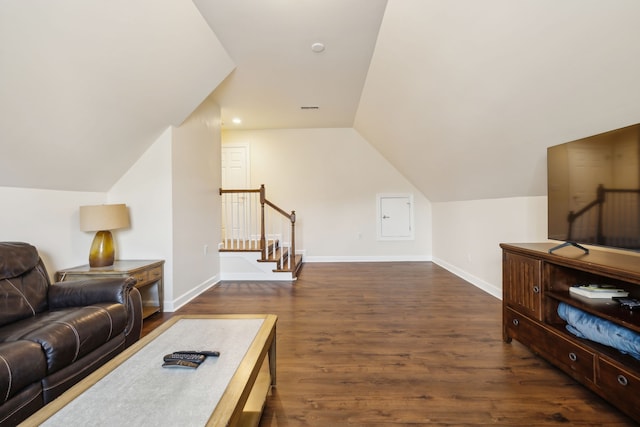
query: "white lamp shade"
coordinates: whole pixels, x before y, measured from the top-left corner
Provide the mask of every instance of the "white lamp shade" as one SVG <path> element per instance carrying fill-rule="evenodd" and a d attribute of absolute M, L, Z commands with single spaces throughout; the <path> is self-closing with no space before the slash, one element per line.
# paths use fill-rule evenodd
<path fill-rule="evenodd" d="M 126 204 L 110 204 L 104 205 L 81 206 L 79 215 L 80 219 L 80 229 L 83 231 L 95 231 L 112 230 L 122 228 L 129 227 L 130 223 L 128 210 Z"/>

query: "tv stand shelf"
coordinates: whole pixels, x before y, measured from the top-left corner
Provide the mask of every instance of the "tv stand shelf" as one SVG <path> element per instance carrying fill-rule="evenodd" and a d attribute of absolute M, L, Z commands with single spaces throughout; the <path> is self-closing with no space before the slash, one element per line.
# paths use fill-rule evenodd
<path fill-rule="evenodd" d="M 571 305 L 581 310 L 618 324 L 620 324 L 640 334 L 640 311 L 632 311 L 621 307 L 618 303 L 611 299 L 605 300 L 581 298 L 577 296 L 570 295 L 568 291 L 563 293 L 551 291 L 546 293 L 546 297 Z M 555 308 L 557 308 L 557 304 L 554 304 Z"/>
<path fill-rule="evenodd" d="M 640 255 L 593 250 L 586 254 L 578 248 L 566 247 L 548 253 L 555 244 L 545 243 L 503 244 L 501 246 L 503 253 L 503 338 L 506 343 L 516 339 L 624 412 L 636 421 L 640 423 L 640 361 L 613 348 L 577 337 L 566 330 L 564 320 L 557 315 L 558 304 L 564 303 L 640 334 L 640 311 L 631 311 L 621 307 L 614 300 L 596 300 L 569 294 L 569 287 L 579 284 L 595 283 L 615 285 L 628 291 L 630 297 L 640 299 Z"/>

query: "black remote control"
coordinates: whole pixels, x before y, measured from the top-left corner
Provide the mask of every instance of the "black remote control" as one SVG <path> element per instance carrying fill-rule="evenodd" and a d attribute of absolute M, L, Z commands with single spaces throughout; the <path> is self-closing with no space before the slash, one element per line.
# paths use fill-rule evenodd
<path fill-rule="evenodd" d="M 640 310 L 640 300 L 628 297 L 614 297 L 613 299 L 617 301 L 621 306 L 630 310 Z"/>
<path fill-rule="evenodd" d="M 173 353 L 176 354 L 184 354 L 201 355 L 207 357 L 219 357 L 220 353 L 217 351 L 206 351 L 194 350 L 192 351 L 177 351 Z"/>
<path fill-rule="evenodd" d="M 187 368 L 194 369 L 198 368 L 199 364 L 200 363 L 196 363 L 184 360 L 175 360 L 173 361 L 167 361 L 161 365 L 163 366 L 161 367 L 168 368 Z"/>
<path fill-rule="evenodd" d="M 179 360 L 195 363 L 199 365 L 205 360 L 206 356 L 198 354 L 193 353 L 173 352 L 175 353 L 165 355 L 162 359 L 166 362 L 181 361 Z"/>

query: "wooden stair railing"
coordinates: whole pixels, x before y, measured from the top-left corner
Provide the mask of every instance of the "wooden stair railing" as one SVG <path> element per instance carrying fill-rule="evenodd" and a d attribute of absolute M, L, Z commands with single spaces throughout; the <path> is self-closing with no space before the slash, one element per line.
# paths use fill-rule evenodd
<path fill-rule="evenodd" d="M 273 272 L 291 272 L 294 279 L 302 263 L 302 257 L 295 252 L 295 228 L 296 216 L 295 211 L 288 213 L 267 199 L 265 186 L 261 185 L 259 189 L 219 189 L 222 198 L 222 235 L 223 239 L 221 252 L 238 251 L 257 251 L 262 252 L 260 262 L 276 262 L 276 267 Z"/>

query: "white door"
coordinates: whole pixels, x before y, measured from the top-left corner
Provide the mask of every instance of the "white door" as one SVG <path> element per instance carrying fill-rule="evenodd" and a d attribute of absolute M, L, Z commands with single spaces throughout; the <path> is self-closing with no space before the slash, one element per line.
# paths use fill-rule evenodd
<path fill-rule="evenodd" d="M 377 199 L 378 209 L 378 240 L 410 240 L 414 238 L 413 227 L 413 206 L 412 195 L 402 194 L 400 195 L 378 195 Z"/>
<path fill-rule="evenodd" d="M 249 146 L 248 144 L 235 144 L 231 145 L 223 145 L 221 155 L 222 163 L 221 167 L 222 171 L 222 185 L 223 189 L 247 189 L 250 181 Z"/>
<path fill-rule="evenodd" d="M 248 144 L 228 144 L 221 147 L 221 173 L 222 189 L 229 190 L 248 189 L 250 182 L 250 156 Z M 249 239 L 250 230 L 251 228 L 249 211 L 250 209 L 250 202 L 247 196 L 241 193 L 225 194 L 222 200 L 222 232 L 223 240 L 227 241 L 232 240 L 239 240 L 243 241 Z"/>

